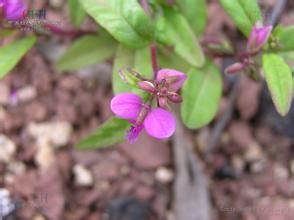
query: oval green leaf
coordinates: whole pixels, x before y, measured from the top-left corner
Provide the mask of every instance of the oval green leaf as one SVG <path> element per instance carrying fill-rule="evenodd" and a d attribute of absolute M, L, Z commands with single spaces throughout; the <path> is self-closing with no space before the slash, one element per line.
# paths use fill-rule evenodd
<path fill-rule="evenodd" d="M 68 3 L 70 15 L 72 21 L 75 26 L 79 27 L 82 23 L 84 20 L 86 14 L 84 10 L 81 6 L 79 2 L 79 0 L 69 0 Z"/>
<path fill-rule="evenodd" d="M 218 109 L 218 105 L 221 97 L 222 89 L 222 82 L 221 75 L 218 69 L 211 61 L 207 61 L 205 65 L 200 69 L 193 69 L 188 72 L 188 77 L 186 81 L 182 90 L 182 94 L 183 100 L 181 107 L 181 113 L 182 119 L 184 123 L 188 128 L 192 129 L 196 129 L 202 127 L 206 125 L 212 120 L 216 113 Z"/>
<path fill-rule="evenodd" d="M 123 44 L 131 48 L 141 48 L 147 45 L 149 39 L 152 34 L 152 27 L 150 27 L 151 22 L 149 17 L 145 14 L 143 10 L 140 6 L 137 1 L 133 0 L 129 1 L 121 0 L 80 0 L 80 2 L 87 13 L 98 23 L 103 27 L 116 39 Z"/>
<path fill-rule="evenodd" d="M 130 123 L 128 121 L 114 117 L 112 117 L 112 118 L 108 120 L 103 124 L 95 131 L 87 137 L 81 140 L 76 146 L 77 148 L 84 149 L 95 149 L 99 148 L 100 149 L 109 147 L 114 145 L 123 141 L 126 134 L 126 130 L 130 127 Z"/>
<path fill-rule="evenodd" d="M 63 71 L 78 70 L 88 66 L 102 62 L 114 55 L 117 45 L 116 41 L 112 39 L 109 35 L 105 36 L 101 35 L 99 36 L 86 36 L 82 37 L 74 42 L 67 50 L 58 61 L 56 65 L 59 71 Z"/>
<path fill-rule="evenodd" d="M 15 66 L 21 59 L 29 50 L 35 43 L 37 38 L 33 37 L 27 37 L 20 40 L 16 41 L 4 46 L 5 47 L 0 48 L 0 79 L 2 79 L 8 72 L 12 70 Z"/>
<path fill-rule="evenodd" d="M 278 55 L 274 53 L 265 53 L 262 58 L 263 68 L 265 76 L 265 79 L 272 97 L 272 99 L 278 112 L 283 116 L 284 116 L 288 113 L 292 99 L 292 91 L 293 87 L 292 76 L 291 70 L 284 60 Z"/>
<path fill-rule="evenodd" d="M 199 36 L 202 34 L 205 29 L 206 21 L 207 23 L 207 9 L 206 0 L 178 0 L 177 2 L 184 16 L 185 16 L 193 30 L 196 35 Z"/>
<path fill-rule="evenodd" d="M 174 52 L 182 58 L 191 65 L 197 67 L 201 67 L 204 63 L 204 56 L 201 48 L 197 38 L 190 26 L 188 22 L 184 16 L 178 12 L 170 8 L 165 7 L 164 10 L 164 17 L 158 20 L 156 28 L 156 38 L 159 43 L 164 43 L 173 47 L 174 48 Z"/>
<path fill-rule="evenodd" d="M 241 32 L 246 36 L 249 36 L 250 33 L 254 24 L 258 21 L 262 21 L 262 18 L 259 5 L 258 4 L 257 0 L 220 0 L 221 3 L 226 12 L 227 12 Z"/>
<path fill-rule="evenodd" d="M 291 27 L 285 27 L 281 28 L 281 29 L 277 37 L 278 37 L 278 41 L 280 45 L 280 50 L 283 51 L 294 51 L 294 37 L 293 39 L 294 33 L 294 26 L 289 26 Z"/>

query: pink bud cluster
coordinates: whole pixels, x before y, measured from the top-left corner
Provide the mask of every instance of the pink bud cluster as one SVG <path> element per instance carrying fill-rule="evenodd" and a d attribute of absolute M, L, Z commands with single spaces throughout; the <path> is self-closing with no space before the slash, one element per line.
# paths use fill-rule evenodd
<path fill-rule="evenodd" d="M 127 135 L 127 139 L 132 143 L 137 139 L 144 127 L 146 131 L 150 136 L 160 139 L 165 139 L 170 137 L 175 131 L 176 125 L 176 121 L 173 115 L 167 110 L 169 102 L 177 103 L 181 102 L 181 96 L 177 93 L 183 84 L 186 78 L 185 74 L 176 70 L 170 69 L 162 69 L 158 71 L 156 79 L 153 81 L 145 80 L 138 82 L 138 87 L 144 91 L 150 94 L 150 98 L 145 103 L 140 96 L 132 93 L 124 93 L 116 95 L 111 102 L 111 109 L 114 114 L 119 117 L 130 121 L 132 125 Z"/>
<path fill-rule="evenodd" d="M 257 54 L 266 43 L 271 33 L 273 27 L 270 25 L 263 25 L 258 22 L 253 26 L 253 28 L 248 39 L 247 46 L 247 51 L 243 54 L 246 56 L 243 56 L 241 61 L 233 64 L 226 68 L 225 73 L 230 74 L 234 74 L 240 72 L 244 70 L 252 63 L 251 58 L 252 55 Z"/>

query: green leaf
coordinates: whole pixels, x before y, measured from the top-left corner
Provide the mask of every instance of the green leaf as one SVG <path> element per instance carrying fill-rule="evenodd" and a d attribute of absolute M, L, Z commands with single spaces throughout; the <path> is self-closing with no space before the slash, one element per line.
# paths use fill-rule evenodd
<path fill-rule="evenodd" d="M 191 69 L 191 65 L 188 63 L 183 59 L 176 54 L 169 50 L 162 47 L 159 47 L 158 50 L 158 58 L 160 67 L 165 68 L 175 69 L 179 70 L 183 72 L 186 72 Z"/>
<path fill-rule="evenodd" d="M 0 79 L 1 79 L 10 71 L 11 71 L 14 67 L 36 42 L 36 38 L 34 37 L 27 37 L 20 40 L 16 41 L 4 46 L 5 47 L 0 48 Z"/>
<path fill-rule="evenodd" d="M 9 36 L 13 34 L 15 32 L 13 30 L 3 29 L 1 30 L 0 31 L 0 38 L 8 37 Z"/>
<path fill-rule="evenodd" d="M 81 6 L 79 2 L 79 0 L 69 0 L 68 4 L 69 8 L 69 12 L 70 12 L 71 19 L 75 26 L 79 27 L 82 23 L 84 20 L 86 14 L 84 10 Z"/>
<path fill-rule="evenodd" d="M 181 14 L 170 8 L 164 8 L 164 16 L 157 24 L 156 36 L 157 40 L 161 43 L 165 43 L 174 47 L 175 53 L 178 55 L 191 65 L 197 67 L 203 66 L 204 60 L 204 56 L 198 41 L 190 26 L 185 17 Z"/>
<path fill-rule="evenodd" d="M 278 54 L 284 59 L 291 69 L 292 73 L 294 73 L 294 51 L 291 51 L 287 52 L 282 52 Z"/>
<path fill-rule="evenodd" d="M 280 50 L 283 51 L 294 51 L 294 37 L 293 39 L 294 33 L 294 26 L 289 26 L 291 27 L 285 27 L 281 28 L 281 29 L 278 35 L 278 41 L 281 47 Z"/>
<path fill-rule="evenodd" d="M 113 74 L 112 79 L 113 90 L 115 94 L 121 93 L 124 92 L 133 92 L 140 95 L 142 91 L 131 86 L 122 80 L 119 75 L 119 70 L 127 68 L 130 68 L 138 72 L 143 76 L 147 78 L 152 78 L 152 74 L 151 58 L 150 51 L 148 47 L 141 49 L 135 50 L 127 48 L 122 45 L 121 44 L 118 48 L 114 62 Z"/>
<path fill-rule="evenodd" d="M 280 114 L 284 116 L 288 113 L 292 99 L 292 74 L 290 68 L 280 56 L 274 53 L 265 53 L 262 58 L 264 74 L 265 74 L 265 79 L 270 91 L 272 98 L 277 110 Z"/>
<path fill-rule="evenodd" d="M 200 69 L 195 68 L 189 71 L 187 79 L 182 90 L 182 94 L 183 100 L 181 107 L 181 113 L 182 119 L 184 123 L 188 128 L 192 129 L 196 129 L 206 125 L 212 120 L 216 113 L 218 109 L 218 105 L 221 97 L 222 89 L 222 82 L 221 75 L 218 69 L 211 61 L 207 61 L 205 65 Z"/>
<path fill-rule="evenodd" d="M 116 39 L 123 44 L 131 48 L 141 48 L 147 45 L 150 40 L 150 38 L 153 34 L 153 28 L 152 23 L 149 17 L 145 14 L 143 10 L 136 0 L 80 0 L 80 2 L 83 6 L 86 12 L 92 17 L 103 27 Z"/>
<path fill-rule="evenodd" d="M 117 45 L 115 41 L 109 36 L 99 35 L 101 36 L 86 36 L 82 37 L 77 40 L 72 44 L 58 61 L 57 63 L 57 67 L 60 71 L 71 70 L 76 70 L 81 69 L 88 66 L 102 62 L 114 55 Z"/>
<path fill-rule="evenodd" d="M 257 0 L 220 0 L 221 3 L 225 10 L 229 15 L 232 19 L 241 32 L 246 36 L 249 36 L 250 33 L 254 24 L 258 21 L 262 21 L 262 18 L 259 5 L 258 4 Z"/>
<path fill-rule="evenodd" d="M 180 8 L 184 15 L 187 19 L 190 25 L 197 36 L 201 35 L 205 29 L 205 27 L 207 19 L 207 9 L 206 0 L 179 0 L 177 1 L 178 3 Z"/>
<path fill-rule="evenodd" d="M 126 130 L 130 127 L 130 123 L 128 121 L 114 117 L 112 117 L 99 127 L 98 127 L 96 131 L 91 134 L 87 137 L 81 140 L 77 145 L 78 148 L 83 149 L 97 149 L 97 148 L 101 149 L 106 148 L 121 142 L 123 141 L 126 134 Z"/>

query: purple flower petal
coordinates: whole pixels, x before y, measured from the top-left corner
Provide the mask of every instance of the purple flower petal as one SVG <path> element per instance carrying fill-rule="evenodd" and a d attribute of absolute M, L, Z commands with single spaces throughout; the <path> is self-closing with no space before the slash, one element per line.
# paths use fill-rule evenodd
<path fill-rule="evenodd" d="M 270 25 L 266 26 L 265 26 L 259 29 L 258 32 L 257 45 L 263 45 L 267 40 L 270 35 L 272 30 L 272 26 Z"/>
<path fill-rule="evenodd" d="M 266 42 L 271 33 L 272 29 L 272 26 L 270 25 L 264 26 L 258 23 L 256 24 L 255 24 L 250 34 L 250 38 L 249 36 L 247 47 L 250 49 L 258 49 L 262 47 Z"/>
<path fill-rule="evenodd" d="M 125 119 L 129 119 L 136 120 L 137 117 L 139 113 L 143 103 L 141 98 L 137 95 L 130 93 L 121 93 L 123 94 L 116 95 L 111 101 L 111 109 L 114 114 L 121 118 Z"/>
<path fill-rule="evenodd" d="M 158 71 L 156 80 L 159 82 L 165 79 L 166 80 L 173 78 L 174 78 L 178 79 L 174 81 L 170 86 L 171 91 L 175 91 L 179 90 L 182 86 L 184 82 L 186 79 L 186 75 L 183 73 L 179 71 L 172 69 L 162 69 Z"/>
<path fill-rule="evenodd" d="M 141 132 L 143 128 L 143 125 L 140 125 L 136 126 L 132 126 L 130 130 L 128 132 L 126 138 L 130 143 L 134 143 L 138 138 L 138 137 Z"/>
<path fill-rule="evenodd" d="M 25 3 L 21 0 L 7 0 L 5 1 L 4 2 L 4 14 L 6 19 L 14 21 L 19 20 L 23 18 L 26 10 L 27 8 Z"/>
<path fill-rule="evenodd" d="M 4 6 L 4 0 L 0 0 L 0 8 Z"/>
<path fill-rule="evenodd" d="M 176 123 L 175 119 L 171 113 L 161 108 L 156 108 L 151 111 L 145 119 L 144 124 L 144 126 L 148 134 L 153 137 L 160 139 L 164 139 L 170 137 L 175 131 L 176 127 Z"/>

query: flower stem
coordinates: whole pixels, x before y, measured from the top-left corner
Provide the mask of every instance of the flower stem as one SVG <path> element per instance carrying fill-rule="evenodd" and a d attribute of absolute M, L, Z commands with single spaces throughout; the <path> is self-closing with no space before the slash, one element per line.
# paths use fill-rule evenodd
<path fill-rule="evenodd" d="M 151 55 L 152 66 L 154 74 L 154 79 L 156 79 L 158 70 L 157 55 L 157 48 L 155 43 L 153 43 L 150 45 Z"/>
<path fill-rule="evenodd" d="M 151 58 L 153 71 L 154 73 L 154 79 L 156 79 L 158 70 L 157 55 L 157 50 L 156 43 L 152 43 L 150 46 Z M 151 12 L 148 2 L 148 0 L 141 0 L 141 4 L 144 10 L 148 16 L 151 16 L 152 15 Z"/>
<path fill-rule="evenodd" d="M 53 33 L 57 35 L 66 36 L 74 37 L 78 37 L 83 35 L 92 34 L 96 34 L 96 32 L 94 31 L 78 30 L 64 30 L 54 25 L 48 24 L 44 26 L 47 28 Z"/>
<path fill-rule="evenodd" d="M 151 16 L 151 13 L 149 5 L 147 0 L 141 0 L 141 3 L 144 10 L 148 16 Z"/>

